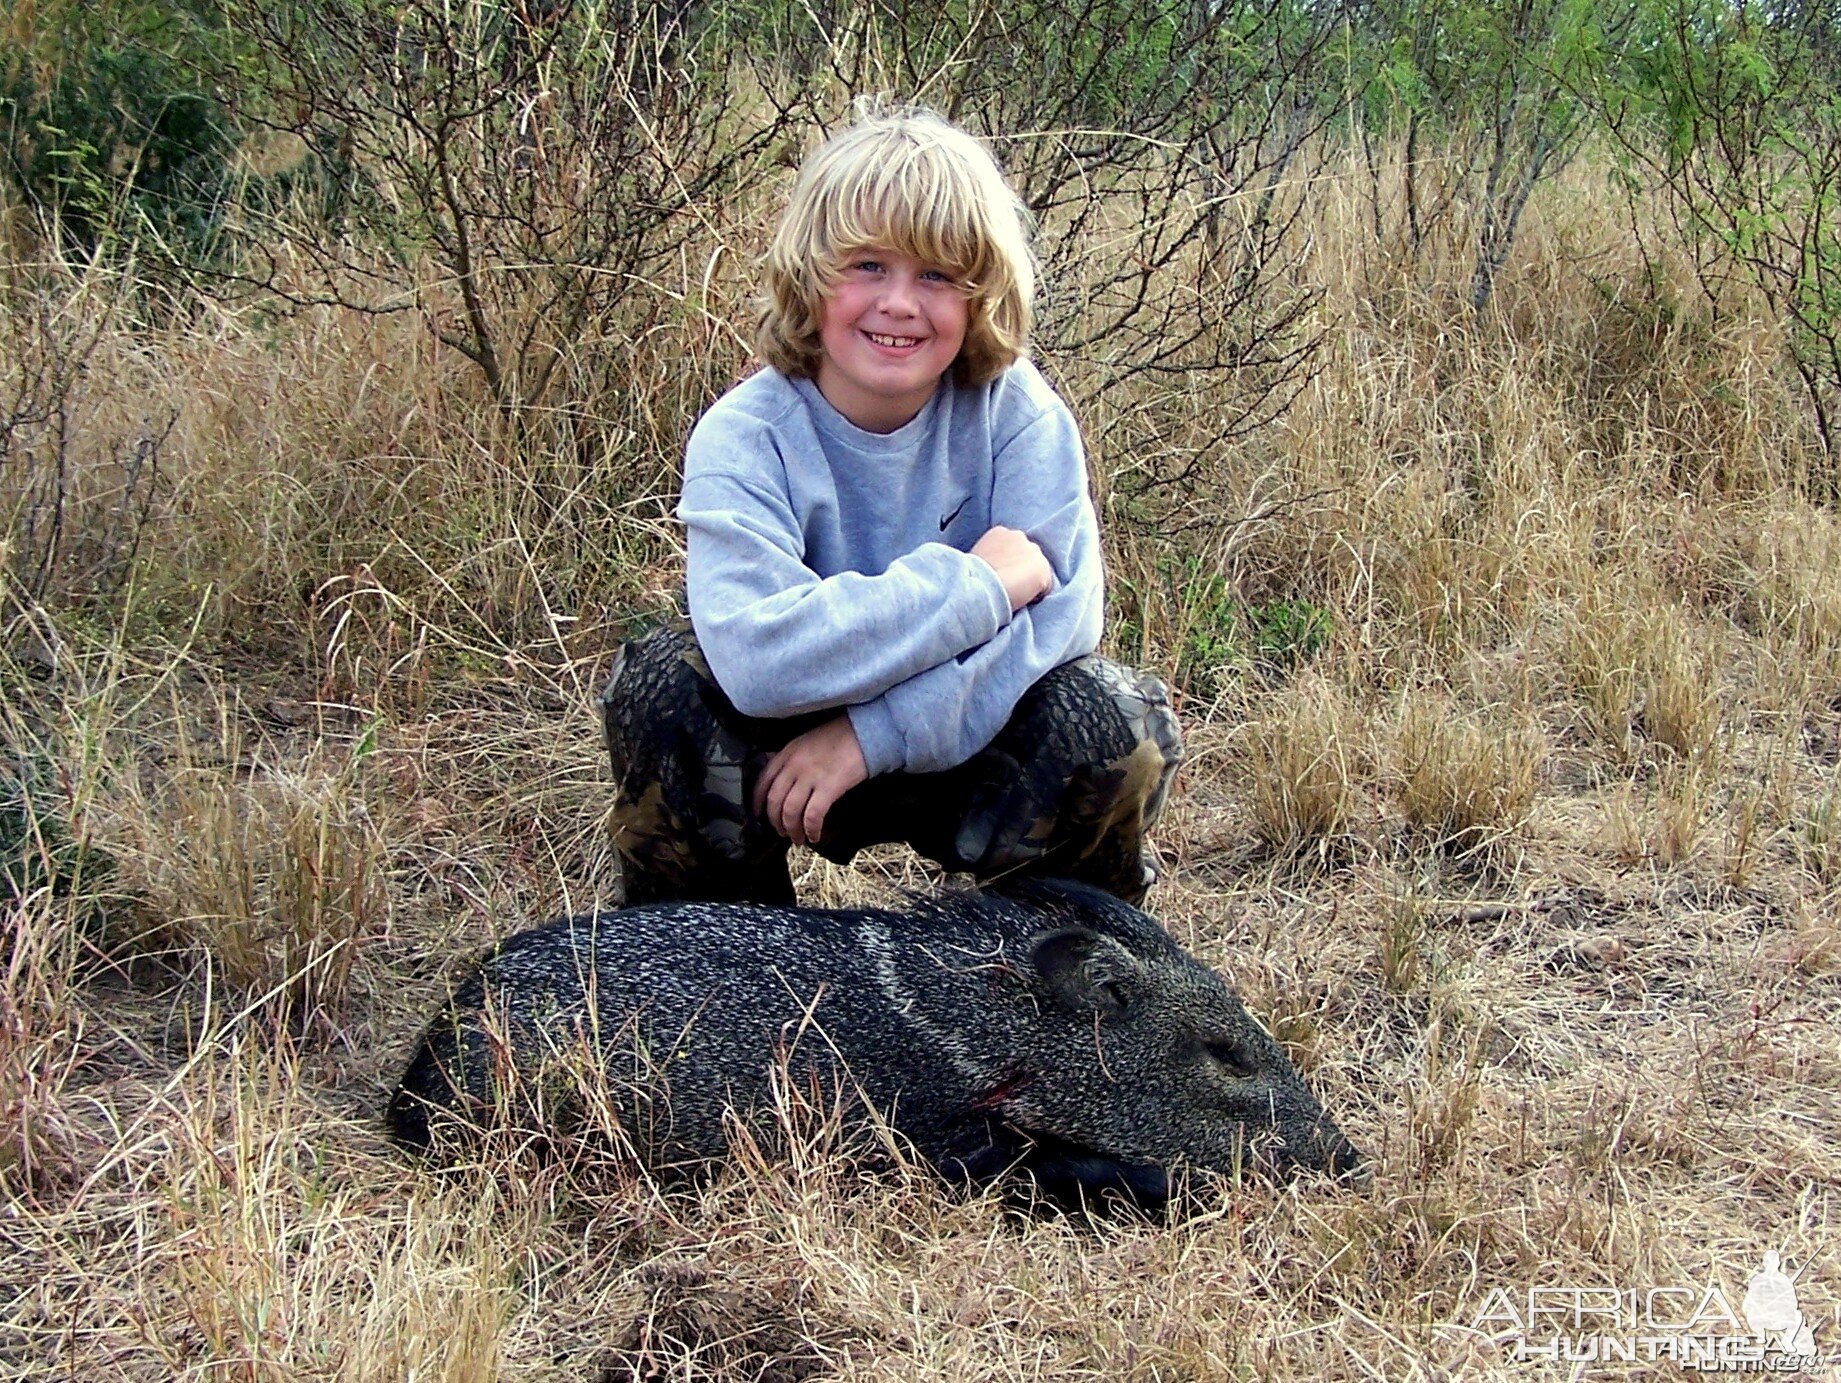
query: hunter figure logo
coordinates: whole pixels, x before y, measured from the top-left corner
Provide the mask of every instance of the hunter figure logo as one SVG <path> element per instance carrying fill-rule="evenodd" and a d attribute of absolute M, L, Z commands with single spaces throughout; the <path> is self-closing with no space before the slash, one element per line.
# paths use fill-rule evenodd
<path fill-rule="evenodd" d="M 1804 1320 L 1797 1303 L 1794 1281 L 1782 1272 L 1780 1254 L 1774 1250 L 1765 1252 L 1763 1268 L 1750 1279 L 1741 1309 L 1754 1334 L 1761 1336 L 1774 1336 L 1784 1354 L 1798 1357 L 1814 1355 L 1813 1329 Z"/>
<path fill-rule="evenodd" d="M 1547 1286 L 1530 1287 L 1521 1295 L 1504 1287 L 1491 1290 L 1467 1327 L 1497 1344 L 1511 1361 L 1548 1361 L 1572 1364 L 1671 1361 L 1687 1370 L 1699 1372 L 1793 1374 L 1814 1371 L 1824 1364 L 1816 1350 L 1814 1329 L 1799 1305 L 1795 1277 L 1785 1272 L 1782 1254 L 1774 1250 L 1764 1253 L 1762 1267 L 1752 1275 L 1736 1313 L 1720 1287 L 1658 1286 L 1639 1288 Z"/>

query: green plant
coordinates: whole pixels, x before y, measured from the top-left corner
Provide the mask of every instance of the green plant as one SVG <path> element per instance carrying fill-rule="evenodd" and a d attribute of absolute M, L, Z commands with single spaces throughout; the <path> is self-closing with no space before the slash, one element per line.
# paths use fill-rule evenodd
<path fill-rule="evenodd" d="M 1250 604 L 1243 607 L 1242 617 L 1248 629 L 1250 644 L 1255 658 L 1278 669 L 1288 669 L 1313 658 L 1327 646 L 1334 629 L 1332 612 L 1307 600 L 1282 600 L 1263 604 Z"/>
<path fill-rule="evenodd" d="M 1733 277 L 1757 290 L 1785 330 L 1788 360 L 1803 388 L 1816 432 L 1831 462 L 1841 450 L 1841 74 L 1835 58 L 1833 7 L 1819 5 L 1769 6 L 1713 0 L 1659 0 L 1645 11 L 1644 41 L 1632 47 L 1605 102 L 1608 122 L 1628 159 L 1664 187 L 1677 217 L 1697 249 L 1696 267 L 1704 291 L 1718 304 Z M 1824 483 L 1831 496 L 1839 485 L 1831 465 Z"/>
<path fill-rule="evenodd" d="M 1369 174 L 1368 200 L 1375 240 L 1399 244 L 1416 263 L 1436 231 L 1455 224 L 1471 246 L 1469 306 L 1480 313 L 1489 302 L 1534 189 L 1559 173 L 1578 150 L 1588 129 L 1588 104 L 1582 97 L 1635 19 L 1631 0 L 1601 6 L 1581 0 L 1528 0 L 1515 6 L 1383 0 L 1362 10 L 1347 48 L 1348 82 L 1357 104 L 1356 133 Z M 1396 135 L 1402 145 L 1396 161 L 1382 159 L 1382 137 Z M 1391 196 L 1385 186 L 1397 167 L 1397 187 Z"/>
<path fill-rule="evenodd" d="M 1182 641 L 1177 653 L 1177 678 L 1197 696 L 1211 699 L 1222 691 L 1228 672 L 1245 664 L 1245 647 L 1238 602 L 1222 576 L 1215 572 L 1196 578 L 1193 569 L 1196 563 L 1190 558 L 1191 580 L 1179 586 L 1173 583 L 1170 589 L 1185 592 L 1179 605 L 1182 621 Z"/>
<path fill-rule="evenodd" d="M 234 133 L 217 99 L 199 84 L 195 63 L 213 42 L 209 26 L 191 5 L 112 0 L 94 6 L 53 0 L 26 12 L 19 46 L 0 62 L 0 169 L 27 200 L 57 226 L 70 244 L 90 254 L 117 228 L 203 246 L 216 226 L 230 187 Z"/>
<path fill-rule="evenodd" d="M 1192 695 L 1209 701 L 1220 695 L 1234 673 L 1252 668 L 1281 675 L 1318 656 L 1327 646 L 1335 628 L 1330 611 L 1302 598 L 1247 602 L 1232 581 L 1208 559 L 1193 550 L 1165 550 L 1149 564 L 1155 578 L 1143 572 L 1116 579 L 1112 620 L 1117 646 L 1130 658 L 1173 661 L 1176 680 Z"/>

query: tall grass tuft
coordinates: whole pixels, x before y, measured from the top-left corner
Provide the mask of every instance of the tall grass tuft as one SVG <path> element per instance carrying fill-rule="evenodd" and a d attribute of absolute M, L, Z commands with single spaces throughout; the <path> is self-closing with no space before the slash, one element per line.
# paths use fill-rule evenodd
<path fill-rule="evenodd" d="M 1503 712 L 1461 711 L 1443 696 L 1411 692 L 1402 700 L 1394 732 L 1398 768 L 1397 799 L 1406 823 L 1436 846 L 1467 853 L 1500 850 L 1525 826 L 1533 803 L 1544 746 L 1530 726 Z"/>
<path fill-rule="evenodd" d="M 1345 694 L 1321 676 L 1307 675 L 1297 678 L 1246 732 L 1245 771 L 1252 803 L 1254 832 L 1268 848 L 1281 853 L 1325 852 L 1348 836 L 1355 826 L 1361 799 L 1358 777 L 1366 753 L 1357 710 Z"/>
<path fill-rule="evenodd" d="M 220 702 L 207 720 L 175 705 L 173 715 L 182 736 L 174 763 L 116 801 L 108 835 L 138 896 L 139 944 L 206 959 L 233 991 L 263 1002 L 270 1017 L 297 1026 L 310 1022 L 331 1030 L 349 1018 L 355 980 L 365 972 L 367 950 L 387 938 L 390 925 L 386 825 L 367 799 L 366 743 L 281 764 L 265 762 L 245 745 L 231 704 Z"/>

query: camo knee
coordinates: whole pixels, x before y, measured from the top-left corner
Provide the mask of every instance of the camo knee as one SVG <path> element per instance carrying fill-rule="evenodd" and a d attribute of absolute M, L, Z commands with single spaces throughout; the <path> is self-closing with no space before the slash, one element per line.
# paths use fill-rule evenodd
<path fill-rule="evenodd" d="M 1099 766 L 1093 776 L 1095 783 L 1110 782 L 1118 786 L 1111 794 L 1119 802 L 1133 802 L 1140 827 L 1147 830 L 1161 815 L 1183 753 L 1180 725 L 1172 708 L 1167 685 L 1154 674 L 1092 655 L 1074 665 L 1103 688 L 1127 727 L 1134 746 L 1126 756 Z"/>
<path fill-rule="evenodd" d="M 1033 688 L 986 754 L 985 782 L 960 825 L 956 850 L 969 867 L 986 879 L 1020 872 L 1061 874 L 1097 885 L 1130 902 L 1140 901 L 1157 874 L 1155 854 L 1145 834 L 1162 812 L 1182 751 L 1180 730 L 1164 684 L 1154 676 L 1092 656 L 1055 670 Z"/>
<path fill-rule="evenodd" d="M 613 842 L 622 859 L 627 903 L 688 898 L 777 902 L 793 898 L 785 861 L 786 843 L 748 817 L 745 772 L 751 748 L 741 733 L 725 721 L 734 717 L 686 623 L 677 622 L 619 648 L 609 681 L 597 700 L 615 782 L 615 801 L 609 817 Z"/>
<path fill-rule="evenodd" d="M 1060 866 L 1069 876 L 1091 882 L 1136 905 L 1159 875 L 1158 857 L 1147 833 L 1161 815 L 1182 753 L 1180 730 L 1164 683 L 1151 674 L 1091 656 L 1075 666 L 1105 693 L 1124 725 L 1132 745 L 1125 752 L 1079 764 L 1070 775 L 1056 828 L 1056 848 Z"/>

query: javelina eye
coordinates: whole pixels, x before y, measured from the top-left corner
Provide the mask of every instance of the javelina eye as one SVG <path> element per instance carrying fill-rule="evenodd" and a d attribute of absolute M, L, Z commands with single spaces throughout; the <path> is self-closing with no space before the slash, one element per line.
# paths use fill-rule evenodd
<path fill-rule="evenodd" d="M 1250 1050 L 1240 1043 L 1230 1040 L 1216 1040 L 1203 1043 L 1208 1056 L 1235 1078 L 1251 1078 L 1256 1072 L 1256 1064 Z"/>

